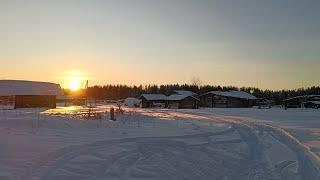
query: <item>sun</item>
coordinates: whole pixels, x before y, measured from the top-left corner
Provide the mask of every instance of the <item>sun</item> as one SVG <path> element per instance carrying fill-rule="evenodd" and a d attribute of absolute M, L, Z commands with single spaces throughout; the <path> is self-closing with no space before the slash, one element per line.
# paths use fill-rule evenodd
<path fill-rule="evenodd" d="M 68 86 L 70 90 L 71 89 L 73 91 L 79 91 L 77 90 L 81 89 L 81 81 L 76 77 L 71 77 L 70 81 Z"/>
<path fill-rule="evenodd" d="M 81 70 L 67 70 L 69 71 L 65 71 L 64 74 L 61 79 L 63 79 L 63 85 L 65 89 L 68 89 L 72 91 L 77 91 L 83 88 L 84 82 L 86 82 L 88 78 L 87 74 L 85 72 Z"/>

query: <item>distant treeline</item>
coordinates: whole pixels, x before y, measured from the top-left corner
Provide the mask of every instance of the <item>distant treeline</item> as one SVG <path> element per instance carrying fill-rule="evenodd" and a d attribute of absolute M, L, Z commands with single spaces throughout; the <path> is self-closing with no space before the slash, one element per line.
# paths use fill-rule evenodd
<path fill-rule="evenodd" d="M 168 95 L 172 93 L 175 90 L 187 90 L 192 91 L 198 94 L 202 94 L 210 91 L 217 90 L 239 90 L 247 92 L 259 98 L 266 98 L 274 101 L 278 104 L 282 104 L 283 100 L 292 97 L 304 95 L 314 95 L 312 94 L 320 95 L 320 87 L 318 86 L 316 87 L 302 88 L 290 90 L 279 90 L 275 91 L 271 90 L 262 90 L 258 88 L 248 87 L 242 87 L 240 88 L 232 86 L 216 86 L 208 85 L 200 86 L 184 84 L 182 85 L 176 84 L 171 85 L 153 85 L 141 86 L 113 85 L 97 86 L 89 87 L 86 91 L 82 90 L 79 94 L 86 94 L 88 98 L 93 99 L 110 99 L 114 100 L 123 99 L 129 97 L 138 97 L 144 93 L 160 93 Z M 69 94 L 70 92 L 66 90 L 66 94 Z"/>

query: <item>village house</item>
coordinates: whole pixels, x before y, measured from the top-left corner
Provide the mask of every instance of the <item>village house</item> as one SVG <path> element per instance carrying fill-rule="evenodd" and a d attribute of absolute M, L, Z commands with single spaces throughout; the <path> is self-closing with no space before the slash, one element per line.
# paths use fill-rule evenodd
<path fill-rule="evenodd" d="M 272 100 L 265 98 L 257 98 L 256 103 L 256 107 L 257 105 L 259 109 L 262 108 L 271 108 L 271 107 L 276 105 L 276 102 L 273 100 Z"/>
<path fill-rule="evenodd" d="M 320 101 L 309 101 L 305 103 L 304 106 L 306 108 L 310 108 L 319 109 L 320 107 Z"/>
<path fill-rule="evenodd" d="M 18 80 L 0 80 L 0 106 L 6 107 L 17 108 L 28 108 L 39 107 L 56 108 L 56 96 L 62 95 L 61 87 L 57 84 L 45 82 L 24 81 Z"/>
<path fill-rule="evenodd" d="M 162 94 L 142 94 L 139 99 L 141 99 L 141 104 L 142 108 L 150 108 L 158 106 L 162 107 L 160 106 L 166 107 L 167 100 L 167 96 L 166 96 Z"/>
<path fill-rule="evenodd" d="M 213 91 L 203 94 L 199 96 L 201 106 L 205 107 L 230 108 L 231 108 L 252 107 L 254 104 L 257 98 L 254 96 L 248 93 L 241 91 L 235 91 L 232 90 L 228 91 Z"/>
<path fill-rule="evenodd" d="M 175 94 L 168 96 L 166 96 L 162 94 L 142 94 L 139 99 L 141 99 L 141 104 L 142 108 L 162 107 L 165 108 L 185 108 L 194 109 L 199 108 L 199 99 L 196 98 L 196 97 L 189 95 L 185 95 Z"/>
<path fill-rule="evenodd" d="M 199 102 L 200 100 L 193 96 L 187 95 L 172 95 L 167 97 L 167 102 L 168 108 L 179 109 L 198 109 L 199 107 Z"/>
<path fill-rule="evenodd" d="M 309 108 L 319 108 L 320 106 L 320 95 L 306 95 L 304 96 L 298 96 L 286 99 L 285 101 L 284 99 L 284 107 L 287 108 L 304 108 L 302 107 Z"/>

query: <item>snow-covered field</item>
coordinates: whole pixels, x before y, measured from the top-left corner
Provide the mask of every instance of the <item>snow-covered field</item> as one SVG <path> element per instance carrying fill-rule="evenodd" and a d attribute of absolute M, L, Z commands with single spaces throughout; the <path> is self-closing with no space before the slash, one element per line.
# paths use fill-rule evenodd
<path fill-rule="evenodd" d="M 39 109 L 0 110 L 0 180 L 41 180 L 134 179 L 189 179 L 246 180 L 270 179 L 299 180 L 316 180 L 320 179 L 319 151 L 320 127 L 320 111 L 314 110 L 250 109 L 214 109 L 180 110 L 124 108 L 125 112 L 117 115 L 117 122 L 107 120 L 109 115 L 102 113 L 102 120 L 84 120 L 73 113 L 79 110 L 77 106 L 73 108 L 62 108 L 48 114 Z M 108 110 L 109 106 L 102 106 L 98 108 L 101 112 Z"/>
<path fill-rule="evenodd" d="M 204 108 L 206 109 L 194 110 L 182 110 L 182 112 L 191 113 L 197 113 L 220 117 L 244 119 L 251 121 L 257 121 L 272 125 L 278 127 L 282 128 L 289 132 L 312 150 L 320 155 L 320 110 L 316 109 L 290 109 L 286 110 L 279 108 L 265 109 L 245 108 L 241 109 L 225 108 Z"/>

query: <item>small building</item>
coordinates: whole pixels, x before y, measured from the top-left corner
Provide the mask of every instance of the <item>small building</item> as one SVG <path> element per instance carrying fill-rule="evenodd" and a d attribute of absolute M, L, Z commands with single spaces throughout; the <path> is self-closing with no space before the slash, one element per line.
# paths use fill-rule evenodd
<path fill-rule="evenodd" d="M 155 107 L 170 108 L 186 108 L 195 109 L 199 107 L 199 99 L 196 98 L 196 97 L 188 95 L 181 95 L 173 94 L 175 95 L 166 96 L 162 94 L 142 94 L 139 99 L 141 99 L 141 104 L 142 108 L 151 108 Z"/>
<path fill-rule="evenodd" d="M 166 96 L 162 94 L 142 94 L 139 99 L 141 99 L 141 104 L 142 108 L 146 108 L 159 107 L 166 107 L 167 100 L 167 96 Z"/>
<path fill-rule="evenodd" d="M 241 91 L 235 91 L 232 90 L 228 91 L 213 91 L 203 94 L 199 96 L 200 100 L 200 105 L 204 107 L 208 107 L 227 108 L 236 108 L 247 107 L 251 107 L 254 105 L 257 98 L 254 96 L 248 93 Z"/>
<path fill-rule="evenodd" d="M 13 108 L 28 108 L 39 107 L 56 108 L 56 96 L 62 95 L 61 88 L 59 84 L 45 82 L 25 81 L 19 80 L 0 80 L 0 105 Z"/>
<path fill-rule="evenodd" d="M 319 109 L 320 107 L 320 101 L 307 101 L 304 105 L 304 107 L 309 108 Z"/>
<path fill-rule="evenodd" d="M 311 108 L 316 108 L 319 106 L 316 104 L 320 103 L 320 95 L 307 95 L 303 96 L 298 96 L 290 98 L 284 100 L 284 107 L 287 108 L 304 108 L 302 107 Z"/>
<path fill-rule="evenodd" d="M 193 96 L 187 95 L 172 95 L 167 97 L 167 102 L 168 108 L 179 109 L 197 109 L 199 108 L 199 104 L 200 100 L 197 98 Z"/>
<path fill-rule="evenodd" d="M 258 98 L 256 101 L 256 105 L 257 105 L 259 109 L 264 108 L 271 108 L 271 107 L 276 105 L 276 102 L 273 100 L 272 100 L 265 98 Z"/>

